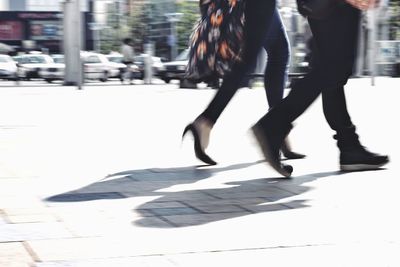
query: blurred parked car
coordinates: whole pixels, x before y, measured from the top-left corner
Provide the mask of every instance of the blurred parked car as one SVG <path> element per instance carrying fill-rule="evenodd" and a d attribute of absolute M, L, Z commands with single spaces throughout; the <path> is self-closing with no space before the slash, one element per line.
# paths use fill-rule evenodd
<path fill-rule="evenodd" d="M 52 57 L 54 62 L 56 63 L 60 63 L 64 64 L 65 63 L 64 56 L 63 54 L 52 54 L 51 57 Z"/>
<path fill-rule="evenodd" d="M 114 53 L 106 55 L 107 58 L 110 62 L 118 64 L 118 65 L 120 72 L 119 76 L 117 77 L 119 78 L 123 81 L 123 77 L 121 76 L 127 69 L 126 69 L 128 66 L 126 64 L 122 63 L 123 59 L 123 58 L 122 54 L 118 53 Z M 137 65 L 133 64 L 130 64 L 129 67 L 128 71 L 129 70 L 132 75 L 132 76 L 130 77 L 139 79 L 141 76 L 141 74 Z"/>
<path fill-rule="evenodd" d="M 165 70 L 165 68 L 163 63 L 160 57 L 152 57 L 152 75 L 155 77 L 160 77 Z M 147 56 L 146 54 L 140 54 L 139 56 L 135 56 L 134 59 L 134 63 L 139 69 L 140 74 L 139 78 L 142 79 L 144 78 L 144 61 Z"/>
<path fill-rule="evenodd" d="M 105 56 L 97 53 L 91 52 L 82 52 L 81 54 L 81 58 L 82 58 L 85 77 L 85 79 L 94 80 L 99 80 L 103 82 L 107 81 L 109 77 L 116 76 L 118 76 L 119 70 L 117 69 L 112 69 L 108 67 L 107 63 L 109 62 L 105 57 Z"/>
<path fill-rule="evenodd" d="M 189 55 L 190 49 L 185 49 L 176 57 L 174 61 L 164 63 L 165 71 L 159 77 L 167 83 L 174 79 L 178 79 L 180 82 L 180 88 L 197 88 L 197 83 L 201 81 L 197 81 L 185 79 L 185 74 L 186 70 L 189 60 Z M 219 78 L 213 78 L 215 79 L 210 78 L 202 81 L 206 83 L 208 87 L 215 88 L 219 88 L 220 84 Z"/>
<path fill-rule="evenodd" d="M 160 78 L 166 82 L 167 83 L 168 83 L 173 79 L 178 79 L 181 81 L 183 80 L 188 62 L 189 58 L 189 49 L 186 49 L 178 55 L 174 61 L 164 63 L 165 70 L 164 71 L 160 73 Z"/>
<path fill-rule="evenodd" d="M 48 72 L 53 72 L 56 77 L 56 73 L 63 73 L 61 69 L 64 67 L 62 64 L 54 63 L 53 59 L 49 55 L 43 54 L 26 54 L 13 57 L 14 61 L 16 61 L 18 65 L 18 71 L 17 71 L 19 79 L 24 79 L 29 80 L 35 78 L 41 78 L 41 70 L 45 70 Z"/>
<path fill-rule="evenodd" d="M 6 55 L 0 55 L 0 79 L 15 80 L 19 79 L 18 78 L 17 71 L 17 64 L 10 56 Z"/>
<path fill-rule="evenodd" d="M 105 55 L 101 54 L 92 52 L 83 52 L 82 57 L 84 65 L 85 73 L 85 77 L 88 79 L 98 79 L 103 82 L 108 80 L 110 78 L 120 78 L 121 72 L 122 69 L 126 68 L 126 64 L 110 61 Z"/>
<path fill-rule="evenodd" d="M 65 75 L 65 65 L 62 59 L 61 63 L 60 61 L 55 61 L 55 55 L 51 55 L 52 59 L 54 63 L 50 64 L 46 67 L 41 67 L 39 71 L 39 76 L 49 83 L 50 83 L 57 80 L 63 80 Z"/>

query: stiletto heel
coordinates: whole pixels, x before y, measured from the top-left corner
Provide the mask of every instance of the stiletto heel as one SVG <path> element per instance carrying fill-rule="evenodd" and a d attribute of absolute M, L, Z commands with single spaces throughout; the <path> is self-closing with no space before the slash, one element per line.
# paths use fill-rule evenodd
<path fill-rule="evenodd" d="M 187 133 L 190 129 L 190 128 L 194 126 L 191 124 L 190 124 L 186 126 L 183 132 L 182 137 L 182 142 L 184 138 Z"/>
<path fill-rule="evenodd" d="M 184 130 L 182 136 L 182 140 L 186 134 L 190 131 L 192 134 L 194 138 L 194 149 L 196 157 L 200 160 L 207 164 L 212 165 L 216 165 L 217 163 L 207 155 L 203 149 L 202 149 L 201 145 L 200 134 L 192 122 L 191 124 L 187 125 Z"/>
<path fill-rule="evenodd" d="M 286 159 L 301 159 L 306 157 L 306 155 L 295 152 L 293 152 L 290 148 L 290 147 L 288 139 L 285 139 L 281 147 L 281 151 L 283 155 Z"/>

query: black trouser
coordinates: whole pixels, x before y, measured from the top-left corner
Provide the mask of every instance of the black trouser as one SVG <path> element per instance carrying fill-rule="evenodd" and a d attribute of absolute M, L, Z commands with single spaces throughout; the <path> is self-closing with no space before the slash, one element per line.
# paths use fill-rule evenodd
<path fill-rule="evenodd" d="M 337 7 L 337 10 L 327 18 L 322 20 L 309 19 L 309 23 L 313 34 L 316 50 L 313 65 L 313 69 L 302 79 L 295 83 L 287 97 L 267 115 L 277 121 L 290 123 L 303 113 L 322 92 L 323 108 L 326 119 L 331 128 L 337 132 L 338 138 L 357 139 L 354 128 L 347 110 L 344 90 L 344 86 L 352 73 L 356 55 L 356 50 L 360 17 L 360 12 L 356 9 L 347 4 Z"/>
<path fill-rule="evenodd" d="M 224 77 L 221 87 L 217 92 L 215 96 L 201 116 L 209 120 L 210 122 L 215 123 L 218 118 L 234 95 L 238 89 L 242 81 L 250 70 L 256 60 L 264 41 L 275 9 L 275 0 L 246 0 L 245 15 L 246 18 L 244 32 L 244 49 L 242 59 L 242 61 L 234 64 L 230 73 Z"/>

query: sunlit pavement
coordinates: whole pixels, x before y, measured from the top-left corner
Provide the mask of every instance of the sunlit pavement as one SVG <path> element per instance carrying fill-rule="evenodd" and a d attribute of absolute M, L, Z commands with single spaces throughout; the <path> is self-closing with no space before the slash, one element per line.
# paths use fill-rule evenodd
<path fill-rule="evenodd" d="M 330 130 L 322 114 L 321 99 L 317 100 L 298 121 L 290 136 L 294 150 L 307 154 L 307 158 L 290 162 L 294 167 L 293 179 L 283 179 L 263 161 L 248 129 L 268 109 L 262 88 L 240 90 L 223 114 L 213 130 L 209 153 L 220 164 L 206 168 L 193 156 L 191 136 L 181 142 L 182 128 L 201 112 L 215 92 L 211 89 L 179 89 L 177 85 L 124 85 L 116 84 L 84 86 L 82 91 L 73 87 L 51 86 L 18 87 L 0 86 L 0 266 L 35 266 L 39 267 L 80 266 L 190 267 L 195 266 L 304 266 L 309 267 L 400 266 L 400 220 L 398 214 L 400 202 L 399 147 L 400 79 L 379 77 L 373 88 L 369 79 L 352 79 L 347 86 L 348 105 L 363 144 L 373 151 L 390 155 L 391 162 L 382 170 L 342 174 L 338 172 L 338 153 Z"/>

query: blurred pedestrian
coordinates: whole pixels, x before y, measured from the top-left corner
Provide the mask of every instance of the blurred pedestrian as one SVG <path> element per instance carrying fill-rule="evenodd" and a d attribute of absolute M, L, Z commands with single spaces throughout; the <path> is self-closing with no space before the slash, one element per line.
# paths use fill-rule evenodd
<path fill-rule="evenodd" d="M 232 67 L 231 71 L 224 76 L 222 85 L 208 106 L 193 122 L 186 126 L 183 136 L 190 130 L 194 137 L 194 147 L 197 158 L 208 164 L 213 165 L 217 163 L 207 155 L 205 151 L 209 142 L 210 131 L 223 111 L 255 64 L 260 51 L 264 47 L 268 53 L 268 60 L 265 78 L 265 87 L 268 101 L 270 108 L 277 104 L 282 98 L 286 78 L 289 55 L 289 46 L 285 30 L 280 16 L 277 9 L 275 0 L 268 1 L 262 0 L 246 1 L 244 12 L 245 13 L 244 34 L 242 57 L 240 61 L 236 61 Z M 285 146 L 285 156 L 289 158 L 301 158 L 305 156 L 291 151 L 288 146 Z M 238 4 L 235 1 L 229 3 Z"/>
<path fill-rule="evenodd" d="M 252 128 L 266 159 L 276 171 L 285 176 L 290 176 L 292 168 L 282 165 L 279 155 L 279 149 L 286 136 L 292 127 L 292 122 L 306 110 L 322 92 L 323 109 L 325 117 L 329 125 L 336 133 L 334 137 L 340 152 L 340 170 L 345 171 L 358 171 L 378 168 L 389 162 L 389 156 L 374 154 L 361 145 L 354 125 L 348 113 L 344 91 L 344 86 L 352 73 L 356 52 L 360 18 L 360 10 L 365 10 L 376 5 L 375 0 L 346 0 L 346 2 L 338 2 L 330 14 L 321 19 L 307 18 L 312 31 L 315 48 L 313 52 L 313 67 L 307 75 L 295 83 L 287 97 L 272 109 L 255 124 Z"/>
<path fill-rule="evenodd" d="M 126 67 L 123 72 L 122 74 L 121 72 L 120 79 L 122 83 L 126 79 L 128 79 L 132 84 L 133 77 L 133 73 L 132 73 L 130 68 L 134 61 L 134 55 L 135 57 L 133 46 L 133 40 L 130 38 L 124 38 L 122 44 L 121 49 L 122 59 L 122 63 L 126 65 Z"/>

